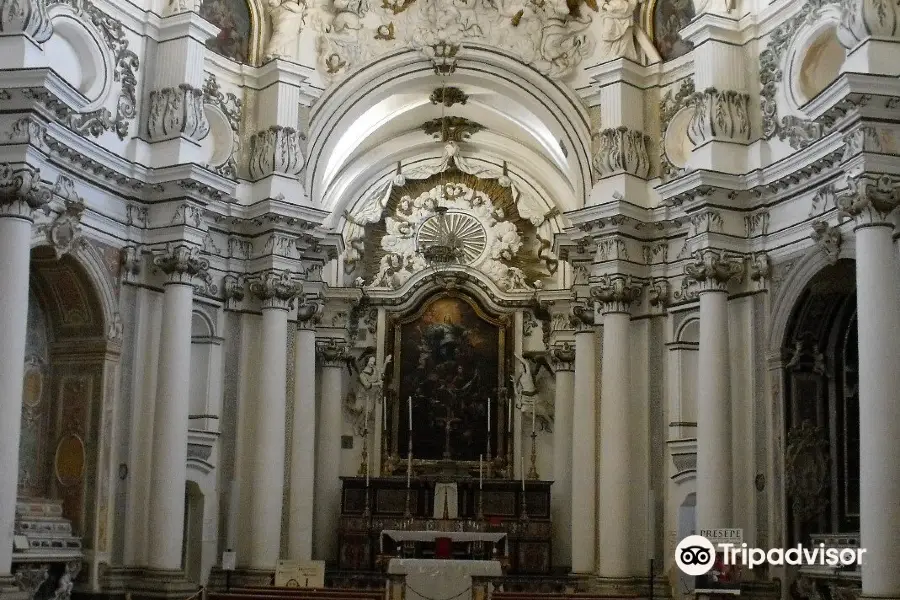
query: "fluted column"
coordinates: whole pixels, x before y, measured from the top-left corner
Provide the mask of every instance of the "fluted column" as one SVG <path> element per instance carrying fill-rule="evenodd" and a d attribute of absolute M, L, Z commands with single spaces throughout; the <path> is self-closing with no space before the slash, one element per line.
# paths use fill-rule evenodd
<path fill-rule="evenodd" d="M 896 360 L 900 354 L 900 308 L 897 303 L 900 293 L 900 265 L 892 241 L 893 226 L 888 219 L 900 203 L 900 180 L 887 177 L 875 178 L 863 177 L 850 180 L 848 190 L 836 197 L 841 216 L 853 218 L 855 222 L 859 371 L 860 450 L 860 512 L 861 546 L 867 550 L 862 567 L 862 593 L 864 597 L 900 598 L 900 545 L 897 541 L 897 532 L 900 527 L 900 472 L 896 469 L 900 461 L 900 373 Z"/>
<path fill-rule="evenodd" d="M 316 350 L 322 364 L 321 401 L 319 407 L 319 414 L 316 459 L 314 543 L 314 559 L 331 561 L 337 559 L 337 535 L 340 519 L 341 493 L 340 471 L 341 453 L 341 438 L 343 430 L 342 399 L 342 384 L 343 370 L 346 366 L 347 349 L 345 344 L 333 341 L 328 343 L 318 345 Z"/>
<path fill-rule="evenodd" d="M 0 168 L 0 259 L 0 329 L 3 333 L 0 345 L 0 457 L 0 563 L 0 588 L 4 587 L 2 579 L 10 575 L 13 543 L 13 531 L 17 492 L 20 433 L 28 304 L 29 270 L 32 228 L 32 212 L 46 203 L 49 198 L 41 183 L 39 171 L 26 167 L 16 169 L 3 164 Z"/>
<path fill-rule="evenodd" d="M 296 297 L 302 293 L 302 285 L 289 270 L 278 272 L 269 272 L 250 282 L 250 291 L 262 301 L 261 353 L 255 366 L 259 372 L 256 404 L 252 412 L 254 419 L 251 466 L 250 509 L 250 556 L 247 564 L 250 568 L 273 570 L 277 565 L 280 550 L 284 480 L 287 364 L 287 329 L 288 313 Z"/>
<path fill-rule="evenodd" d="M 728 299 L 727 286 L 730 280 L 742 278 L 744 271 L 742 259 L 714 249 L 704 249 L 694 253 L 692 261 L 685 266 L 685 274 L 699 285 L 700 325 L 698 356 L 699 367 L 697 389 L 697 529 L 734 527 L 732 511 L 732 431 L 730 385 L 729 377 L 730 359 L 727 303 Z"/>
<path fill-rule="evenodd" d="M 600 304 L 603 316 L 603 347 L 601 377 L 602 398 L 600 403 L 599 430 L 600 449 L 597 479 L 598 501 L 598 575 L 609 578 L 622 578 L 636 575 L 635 566 L 631 564 L 630 540 L 637 526 L 630 518 L 632 497 L 628 492 L 636 484 L 633 480 L 634 472 L 630 465 L 631 439 L 636 433 L 633 428 L 634 419 L 633 408 L 629 405 L 630 389 L 630 375 L 629 334 L 632 304 L 640 296 L 641 288 L 630 277 L 619 275 L 603 276 L 598 284 L 591 288 L 591 295 Z"/>
<path fill-rule="evenodd" d="M 575 307 L 573 311 L 576 321 L 573 425 L 572 434 L 572 525 L 571 529 L 572 573 L 591 573 L 595 570 L 596 542 L 596 501 L 595 497 L 596 467 L 596 357 L 593 304 L 588 307 Z"/>
<path fill-rule="evenodd" d="M 573 527 L 572 512 L 573 499 L 572 492 L 574 386 L 575 368 L 575 347 L 568 342 L 552 346 L 550 354 L 555 373 L 554 425 L 553 434 L 553 493 L 551 497 L 551 520 L 558 525 L 553 528 L 553 564 L 557 566 L 570 566 L 572 562 L 572 540 L 570 532 Z"/>
<path fill-rule="evenodd" d="M 315 375 L 315 330 L 321 304 L 310 302 L 298 307 L 298 321 L 295 336 L 295 376 L 293 429 L 291 443 L 290 499 L 288 546 L 289 558 L 295 560 L 308 560 L 312 558 L 314 498 L 315 464 L 316 441 L 317 437 L 315 395 L 316 388 Z"/>
<path fill-rule="evenodd" d="M 154 415 L 150 486 L 148 533 L 148 566 L 155 569 L 176 571 L 181 569 L 183 536 L 191 362 L 191 333 L 193 286 L 194 278 L 208 269 L 208 261 L 199 257 L 199 248 L 183 243 L 171 245 L 152 259 L 155 265 L 166 274 L 161 325 L 158 367 L 158 377 Z"/>

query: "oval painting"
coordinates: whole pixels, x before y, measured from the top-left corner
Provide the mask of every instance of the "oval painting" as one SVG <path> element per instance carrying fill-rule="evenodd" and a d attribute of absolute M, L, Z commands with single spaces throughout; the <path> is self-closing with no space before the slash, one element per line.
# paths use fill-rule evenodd
<path fill-rule="evenodd" d="M 81 483 L 85 468 L 85 449 L 82 439 L 74 434 L 67 434 L 58 443 L 55 456 L 55 467 L 56 477 L 62 486 L 68 487 Z"/>
<path fill-rule="evenodd" d="M 41 403 L 43 383 L 43 375 L 39 365 L 35 364 L 31 364 L 26 367 L 23 384 L 23 401 L 24 405 L 30 408 L 34 408 Z"/>

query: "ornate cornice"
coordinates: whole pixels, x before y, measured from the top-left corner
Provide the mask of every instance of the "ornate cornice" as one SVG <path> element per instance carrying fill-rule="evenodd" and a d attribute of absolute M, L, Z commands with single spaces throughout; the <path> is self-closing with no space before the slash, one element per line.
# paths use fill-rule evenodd
<path fill-rule="evenodd" d="M 619 313 L 630 314 L 632 305 L 640 297 L 642 290 L 642 284 L 635 280 L 630 275 L 603 275 L 590 289 L 590 294 L 593 299 L 602 304 L 602 314 Z"/>
<path fill-rule="evenodd" d="M 167 275 L 167 283 L 192 285 L 194 279 L 208 280 L 209 261 L 199 256 L 200 252 L 199 247 L 185 243 L 170 243 L 164 251 L 158 251 L 153 258 L 153 264 Z"/>
<path fill-rule="evenodd" d="M 45 207 L 51 198 L 51 190 L 41 181 L 40 170 L 26 165 L 16 166 L 6 163 L 0 165 L 0 216 L 13 216 L 31 219 L 33 210 Z"/>
<path fill-rule="evenodd" d="M 709 248 L 695 251 L 692 255 L 691 260 L 685 265 L 684 269 L 687 281 L 695 283 L 699 286 L 698 293 L 713 291 L 725 292 L 729 283 L 733 281 L 741 281 L 745 272 L 744 258 L 721 250 Z"/>
<path fill-rule="evenodd" d="M 294 300 L 303 292 L 303 285 L 289 269 L 278 272 L 270 271 L 251 280 L 249 284 L 249 291 L 261 300 L 263 309 L 275 309 L 288 310 L 293 307 Z"/>
<path fill-rule="evenodd" d="M 594 154 L 592 162 L 599 175 L 603 177 L 619 173 L 628 173 L 641 178 L 648 178 L 650 171 L 650 158 L 648 149 L 651 142 L 650 137 L 642 132 L 623 126 L 605 129 L 595 134 L 598 151 Z"/>
<path fill-rule="evenodd" d="M 558 372 L 573 372 L 575 368 L 575 363 L 576 351 L 574 345 L 569 342 L 561 342 L 550 347 L 550 356 L 554 369 Z"/>
<path fill-rule="evenodd" d="M 688 137 L 696 145 L 713 140 L 719 140 L 735 142 L 749 142 L 751 137 L 750 104 L 749 94 L 732 90 L 721 91 L 714 88 L 708 88 L 702 92 L 695 93 L 690 100 L 693 110 L 688 130 Z"/>
<path fill-rule="evenodd" d="M 250 140 L 250 156 L 249 169 L 251 178 L 255 180 L 261 179 L 276 173 L 291 176 L 297 175 L 304 166 L 304 158 L 301 148 L 302 134 L 293 128 L 274 125 L 253 135 Z"/>
<path fill-rule="evenodd" d="M 208 135 L 210 126 L 206 116 L 203 99 L 203 91 L 183 82 L 176 87 L 170 87 L 152 91 L 150 95 L 150 106 L 148 120 L 148 134 L 151 140 L 156 141 L 172 139 L 182 136 L 197 141 L 201 140 Z"/>
<path fill-rule="evenodd" d="M 317 341 L 316 346 L 316 353 L 317 359 L 321 362 L 324 367 L 341 368 L 345 367 L 347 359 L 349 355 L 349 348 L 344 340 L 330 339 L 323 341 Z"/>
<path fill-rule="evenodd" d="M 810 237 L 816 244 L 820 251 L 824 253 L 831 265 L 836 264 L 839 258 L 842 244 L 842 235 L 838 227 L 834 227 L 823 221 L 816 221 L 812 223 L 812 231 Z"/>
<path fill-rule="evenodd" d="M 893 226 L 890 222 L 888 217 L 900 204 L 900 178 L 895 176 L 864 173 L 847 179 L 847 188 L 835 193 L 835 202 L 838 208 L 838 216 L 853 219 L 857 227 L 879 225 Z"/>
<path fill-rule="evenodd" d="M 49 18 L 45 0 L 0 0 L 0 33 L 7 34 L 23 33 L 33 38 L 35 42 L 41 44 L 49 40 L 53 32 L 52 24 Z"/>

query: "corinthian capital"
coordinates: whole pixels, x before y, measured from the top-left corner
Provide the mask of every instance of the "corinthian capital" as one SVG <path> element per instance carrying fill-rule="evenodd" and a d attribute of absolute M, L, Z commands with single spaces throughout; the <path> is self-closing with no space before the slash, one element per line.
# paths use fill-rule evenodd
<path fill-rule="evenodd" d="M 575 324 L 576 332 L 580 332 L 593 331 L 593 329 L 596 324 L 593 303 L 589 303 L 588 305 L 576 305 L 571 308 L 572 318 L 572 322 Z"/>
<path fill-rule="evenodd" d="M 275 308 L 287 310 L 293 306 L 294 301 L 303 291 L 302 283 L 296 279 L 290 269 L 279 272 L 269 272 L 252 280 L 249 285 L 250 292 L 262 300 L 263 309 Z"/>
<path fill-rule="evenodd" d="M 153 264 L 165 273 L 168 278 L 168 283 L 192 284 L 194 279 L 206 279 L 208 275 L 209 262 L 199 256 L 199 247 L 181 243 L 167 245 L 166 251 L 158 252 L 153 259 Z"/>
<path fill-rule="evenodd" d="M 593 163 L 601 177 L 621 172 L 628 173 L 643 178 L 648 178 L 650 169 L 650 161 L 648 149 L 650 142 L 650 137 L 637 130 L 621 127 L 605 129 L 596 134 L 598 150 L 593 158 Z"/>
<path fill-rule="evenodd" d="M 688 136 L 695 145 L 712 140 L 747 142 L 751 139 L 750 100 L 749 94 L 731 90 L 720 91 L 715 88 L 709 88 L 704 91 L 696 93 L 691 99 L 693 111 L 688 130 Z"/>
<path fill-rule="evenodd" d="M 298 329 L 315 330 L 316 326 L 320 322 L 322 313 L 324 306 L 322 302 L 318 300 L 309 299 L 298 306 L 297 313 Z"/>
<path fill-rule="evenodd" d="M 316 353 L 317 357 L 325 367 L 334 367 L 343 368 L 346 364 L 346 360 L 349 354 L 346 342 L 342 340 L 332 339 L 316 343 Z"/>
<path fill-rule="evenodd" d="M 273 126 L 252 135 L 250 142 L 250 162 L 249 166 L 250 174 L 253 179 L 261 179 L 274 173 L 289 175 L 296 175 L 303 167 L 304 159 L 300 146 L 300 133 L 291 127 Z"/>
<path fill-rule="evenodd" d="M 576 352 L 574 345 L 568 342 L 553 345 L 550 350 L 550 355 L 553 366 L 557 372 L 564 371 L 574 371 Z"/>
<path fill-rule="evenodd" d="M 184 83 L 176 87 L 165 88 L 150 92 L 150 107 L 148 119 L 148 133 L 151 140 L 156 141 L 176 138 L 182 136 L 197 141 L 202 140 L 209 132 L 209 126 L 203 101 L 203 94 L 202 90 L 194 88 L 188 84 Z"/>
<path fill-rule="evenodd" d="M 42 183 L 39 170 L 25 165 L 16 168 L 9 164 L 1 164 L 0 169 L 0 215 L 15 216 L 30 219 L 33 210 L 45 207 L 51 197 L 51 190 Z"/>
<path fill-rule="evenodd" d="M 717 291 L 727 291 L 728 282 L 742 280 L 745 270 L 743 257 L 738 256 L 714 249 L 704 249 L 693 252 L 692 261 L 685 265 L 685 273 L 688 278 L 696 282 L 699 287 L 698 292 Z"/>
<path fill-rule="evenodd" d="M 50 39 L 53 31 L 51 22 L 48 15 L 45 0 L 0 0 L 0 32 L 7 34 L 23 33 L 29 36 L 39 43 L 43 43 Z"/>
<path fill-rule="evenodd" d="M 889 224 L 888 216 L 900 205 L 900 179 L 887 175 L 875 176 L 865 174 L 847 179 L 847 189 L 835 193 L 835 203 L 838 209 L 839 216 L 853 219 L 856 223 L 857 227 L 884 224 Z"/>
<path fill-rule="evenodd" d="M 631 305 L 640 297 L 643 285 L 634 281 L 631 276 L 623 275 L 604 275 L 590 290 L 591 297 L 603 305 L 602 310 L 604 314 L 615 313 L 630 313 Z"/>

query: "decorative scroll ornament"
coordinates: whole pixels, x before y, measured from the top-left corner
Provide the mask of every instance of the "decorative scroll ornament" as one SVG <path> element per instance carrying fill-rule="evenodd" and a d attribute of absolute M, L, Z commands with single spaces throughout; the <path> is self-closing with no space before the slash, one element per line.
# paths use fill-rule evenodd
<path fill-rule="evenodd" d="M 692 255 L 692 260 L 684 267 L 687 280 L 695 282 L 699 287 L 699 292 L 710 291 L 726 291 L 729 282 L 742 280 L 745 270 L 744 261 L 742 257 L 727 254 L 725 251 L 713 249 L 696 250 Z"/>
<path fill-rule="evenodd" d="M 659 105 L 661 126 L 660 127 L 661 135 L 659 147 L 660 157 L 660 176 L 664 179 L 677 175 L 680 168 L 672 164 L 671 160 L 667 154 L 665 141 L 669 126 L 676 114 L 689 103 L 695 92 L 695 86 L 692 78 L 688 77 L 682 80 L 677 89 L 673 87 L 666 91 Z"/>
<path fill-rule="evenodd" d="M 280 272 L 268 272 L 250 281 L 249 291 L 261 300 L 263 309 L 274 308 L 286 310 L 292 308 L 296 298 L 303 293 L 303 286 L 290 270 L 284 270 Z"/>
<path fill-rule="evenodd" d="M 58 259 L 72 251 L 82 238 L 81 217 L 85 207 L 84 200 L 78 196 L 74 189 L 74 182 L 67 177 L 61 176 L 54 187 L 52 195 L 62 199 L 64 203 L 63 211 L 56 216 L 50 224 L 42 226 L 47 236 L 47 240 L 51 244 Z"/>
<path fill-rule="evenodd" d="M 638 131 L 622 126 L 615 128 L 605 129 L 595 134 L 598 149 L 593 158 L 593 164 L 601 177 L 623 172 L 643 178 L 648 178 L 650 170 L 650 159 L 648 150 L 650 143 L 650 137 Z"/>
<path fill-rule="evenodd" d="M 828 445 L 822 428 L 813 425 L 807 419 L 799 427 L 795 427 L 788 433 L 785 454 L 785 489 L 792 503 L 793 515 L 799 522 L 804 523 L 816 518 L 826 509 L 828 500 L 826 494 L 829 483 L 829 462 Z"/>
<path fill-rule="evenodd" d="M 170 243 L 165 251 L 157 252 L 153 259 L 153 264 L 166 274 L 170 283 L 191 284 L 194 278 L 205 279 L 208 275 L 209 261 L 200 257 L 200 250 L 197 246 L 189 245 L 185 243 Z"/>
<path fill-rule="evenodd" d="M 214 74 L 210 73 L 204 83 L 203 88 L 203 102 L 219 109 L 226 118 L 231 129 L 233 146 L 231 153 L 227 160 L 222 164 L 211 168 L 219 174 L 230 179 L 236 180 L 238 175 L 236 157 L 240 152 L 240 127 L 242 116 L 242 100 L 232 93 L 223 93 Z"/>
<path fill-rule="evenodd" d="M 890 214 L 900 205 L 900 180 L 888 175 L 876 176 L 864 174 L 848 178 L 846 189 L 835 194 L 835 202 L 838 208 L 838 216 L 852 219 L 861 224 L 869 224 L 885 222 Z"/>
<path fill-rule="evenodd" d="M 577 304 L 571 307 L 572 321 L 575 325 L 577 332 L 593 331 L 593 329 L 596 324 L 595 313 L 593 303 L 585 305 Z"/>
<path fill-rule="evenodd" d="M 272 126 L 267 129 L 256 133 L 250 140 L 250 162 L 249 167 L 251 178 L 255 180 L 261 179 L 275 173 L 293 176 L 300 172 L 304 163 L 304 157 L 301 150 L 301 134 L 292 127 Z"/>
<path fill-rule="evenodd" d="M 592 298 L 603 305 L 603 314 L 616 313 L 630 313 L 631 305 L 640 297 L 642 290 L 642 285 L 634 281 L 631 276 L 621 275 L 603 275 L 596 284 L 590 288 L 590 294 Z"/>
<path fill-rule="evenodd" d="M 297 324 L 299 329 L 304 329 L 315 330 L 321 319 L 324 307 L 324 304 L 320 301 L 309 299 L 298 306 L 297 311 Z"/>
<path fill-rule="evenodd" d="M 349 351 L 346 342 L 336 339 L 330 339 L 322 342 L 317 342 L 316 347 L 316 353 L 317 357 L 323 364 L 323 366 L 330 367 L 344 368 L 349 355 Z"/>
<path fill-rule="evenodd" d="M 574 345 L 568 342 L 553 345 L 550 350 L 550 357 L 552 364 L 556 372 L 565 371 L 574 371 L 576 354 Z"/>
<path fill-rule="evenodd" d="M 816 244 L 820 250 L 824 253 L 828 260 L 829 264 L 835 265 L 839 259 L 842 242 L 842 235 L 839 229 L 830 225 L 824 221 L 816 221 L 812 223 L 812 230 L 810 237 Z"/>
<path fill-rule="evenodd" d="M 42 44 L 50 39 L 53 33 L 52 23 L 49 18 L 45 0 L 0 0 L 0 33 L 5 34 L 23 33 L 33 38 L 35 42 Z"/>
<path fill-rule="evenodd" d="M 355 0 L 333 3 L 317 8 L 314 20 L 320 32 L 317 43 L 320 73 L 332 81 L 384 54 L 406 48 L 417 50 L 445 71 L 455 66 L 456 54 L 467 42 L 502 49 L 548 77 L 561 78 L 571 73 L 584 58 L 592 54 L 594 42 L 589 30 L 591 23 L 590 13 L 581 9 L 581 2 L 556 0 L 537 2 L 530 0 L 499 0 L 492 2 L 474 2 L 463 0 L 384 0 L 380 2 Z"/>
<path fill-rule="evenodd" d="M 748 142 L 751 136 L 750 115 L 750 94 L 730 90 L 720 91 L 715 88 L 708 88 L 704 91 L 694 94 L 690 101 L 693 106 L 693 112 L 688 129 L 688 138 L 696 145 L 711 140 L 718 140 Z"/>
<path fill-rule="evenodd" d="M 472 134 L 476 133 L 485 129 L 483 125 L 463 117 L 455 116 L 447 116 L 435 119 L 426 122 L 422 126 L 423 132 L 433 137 L 438 141 L 445 142 L 463 142 L 468 140 Z"/>
<path fill-rule="evenodd" d="M 670 285 L 668 281 L 664 279 L 653 279 L 648 286 L 648 303 L 652 306 L 664 307 L 668 306 L 671 300 L 670 295 Z"/>
<path fill-rule="evenodd" d="M 467 103 L 469 96 L 459 88 L 450 86 L 437 88 L 431 93 L 430 98 L 431 103 L 436 105 L 441 104 L 449 108 L 457 104 L 464 105 Z"/>
<path fill-rule="evenodd" d="M 164 88 L 150 92 L 150 105 L 148 121 L 148 132 L 150 139 L 155 141 L 171 139 L 183 136 L 196 141 L 202 140 L 209 132 L 209 125 L 203 103 L 203 90 L 194 88 L 185 82 L 175 87 Z"/>

